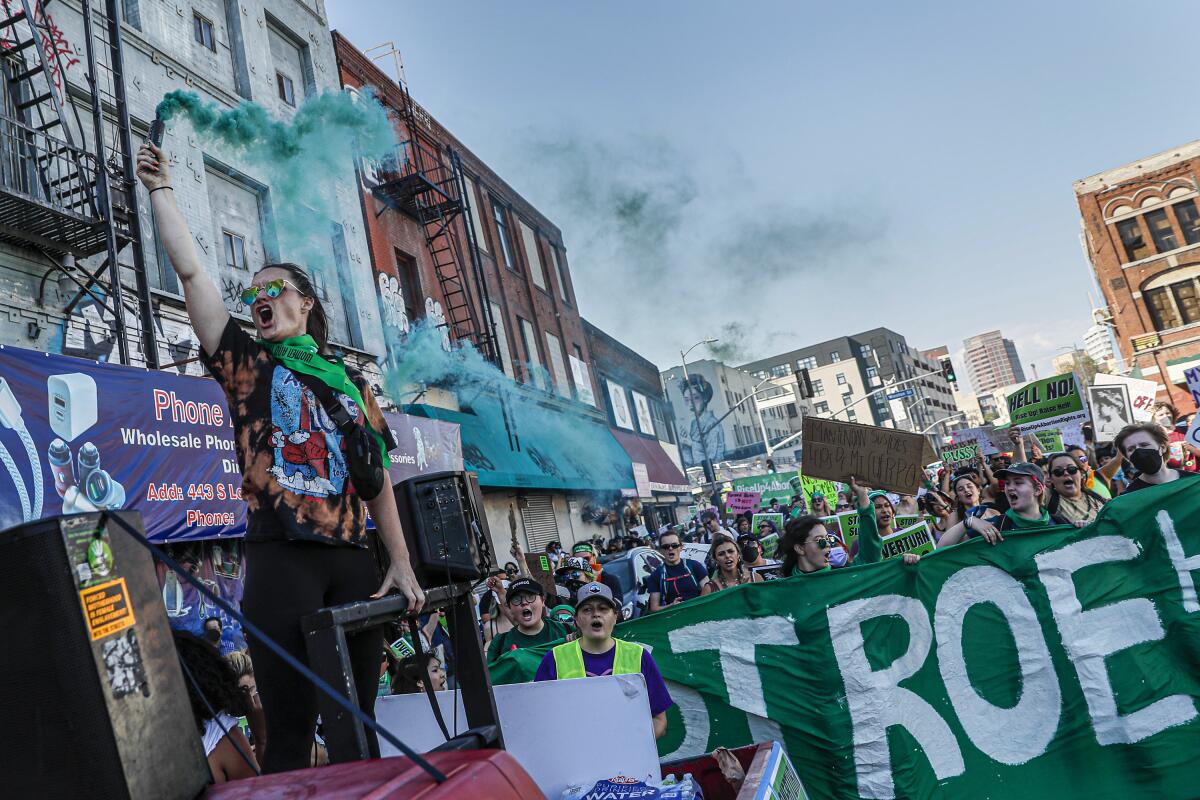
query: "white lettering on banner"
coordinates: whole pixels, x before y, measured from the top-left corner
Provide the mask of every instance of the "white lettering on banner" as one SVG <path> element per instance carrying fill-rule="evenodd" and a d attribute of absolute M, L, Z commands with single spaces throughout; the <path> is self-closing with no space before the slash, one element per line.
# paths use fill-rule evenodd
<path fill-rule="evenodd" d="M 1174 525 L 1167 511 L 1159 511 L 1156 517 L 1170 559 L 1177 572 L 1181 588 L 1183 609 L 1190 614 L 1200 610 L 1196 589 L 1190 572 L 1200 570 L 1200 555 L 1185 556 L 1182 544 L 1175 531 Z"/>
<path fill-rule="evenodd" d="M 786 617 L 774 616 L 754 619 L 738 619 L 704 622 L 669 632 L 669 640 L 674 654 L 716 649 L 719 653 L 719 660 L 730 704 L 748 713 L 763 717 L 767 715 L 761 680 L 755 660 L 755 647 L 766 645 L 790 646 L 800 644 L 793 625 Z"/>
<path fill-rule="evenodd" d="M 826 610 L 834 651 L 845 685 L 853 730 L 853 741 L 859 794 L 863 797 L 891 800 L 895 795 L 887 736 L 888 727 L 900 725 L 910 733 L 924 751 L 938 779 L 942 780 L 962 774 L 965 766 L 961 750 L 949 726 L 928 701 L 898 684 L 917 672 L 925 661 L 934 639 L 927 612 L 918 600 L 898 595 L 883 595 L 840 604 Z M 873 670 L 866 655 L 862 624 L 870 618 L 900 616 L 910 629 L 907 651 L 886 668 Z"/>
<path fill-rule="evenodd" d="M 1066 650 L 1075 668 L 1092 720 L 1097 740 L 1102 745 L 1135 743 L 1169 728 L 1189 722 L 1198 715 L 1190 697 L 1179 694 L 1161 698 L 1148 706 L 1126 715 L 1120 714 L 1105 662 L 1107 657 L 1138 644 L 1160 640 L 1166 636 L 1154 604 L 1147 598 L 1129 599 L 1084 611 L 1078 598 L 1073 579 L 1074 573 L 1088 566 L 1135 559 L 1140 555 L 1137 543 L 1123 536 L 1106 535 L 1082 540 L 1035 556 L 1040 578 L 1046 588 L 1052 611 Z"/>
<path fill-rule="evenodd" d="M 1048 647 L 1035 611 L 1018 581 L 994 566 L 978 566 L 961 569 L 945 582 L 938 596 L 934 624 L 937 642 L 937 655 L 943 681 L 956 714 L 973 744 L 996 761 L 1011 765 L 1020 765 L 1044 753 L 1056 734 L 1061 714 L 1061 691 Z M 963 623 L 970 608 L 979 603 L 991 603 L 999 609 L 1013 634 L 1021 676 L 1021 695 L 1016 705 L 1010 708 L 996 706 L 981 696 L 970 683 L 962 645 Z"/>
<path fill-rule="evenodd" d="M 693 688 L 665 679 L 663 680 L 683 719 L 684 738 L 676 750 L 661 757 L 663 761 L 700 755 L 707 753 L 710 733 L 710 724 L 709 713 L 702 695 Z"/>

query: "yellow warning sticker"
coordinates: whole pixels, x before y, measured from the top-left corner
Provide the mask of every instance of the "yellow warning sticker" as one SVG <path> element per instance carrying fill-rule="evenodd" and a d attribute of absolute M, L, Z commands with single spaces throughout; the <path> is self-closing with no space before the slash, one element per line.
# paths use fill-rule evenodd
<path fill-rule="evenodd" d="M 129 601 L 125 578 L 116 579 L 79 591 L 80 598 L 92 639 L 94 641 L 131 626 L 135 624 L 134 613 Z"/>

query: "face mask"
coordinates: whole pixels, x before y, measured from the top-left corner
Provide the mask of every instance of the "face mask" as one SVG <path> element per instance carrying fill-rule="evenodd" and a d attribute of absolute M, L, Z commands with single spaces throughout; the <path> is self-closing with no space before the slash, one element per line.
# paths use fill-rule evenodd
<path fill-rule="evenodd" d="M 741 548 L 741 554 L 744 561 L 751 562 L 757 560 L 759 554 L 758 547 L 751 545 L 746 545 Z"/>
<path fill-rule="evenodd" d="M 204 636 L 209 642 L 216 643 L 220 641 L 221 637 L 221 632 L 218 630 L 209 628 L 204 631 Z"/>
<path fill-rule="evenodd" d="M 831 549 L 829 554 L 831 567 L 842 567 L 848 562 L 849 558 L 847 552 L 842 547 L 838 546 Z"/>
<path fill-rule="evenodd" d="M 1130 462 L 1142 473 L 1151 474 L 1157 473 L 1163 467 L 1163 457 L 1161 452 L 1156 448 L 1137 448 L 1129 457 Z"/>

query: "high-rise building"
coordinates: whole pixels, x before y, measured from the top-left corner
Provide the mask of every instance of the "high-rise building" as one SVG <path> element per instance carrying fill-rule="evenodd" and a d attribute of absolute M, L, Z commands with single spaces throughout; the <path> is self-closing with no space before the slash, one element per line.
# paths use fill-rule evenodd
<path fill-rule="evenodd" d="M 995 330 L 964 339 L 965 359 L 973 390 L 978 394 L 989 392 L 1001 386 L 1024 383 L 1026 379 L 1019 360 L 1015 345 L 1012 340 L 1003 338 L 1000 331 Z"/>
<path fill-rule="evenodd" d="M 1123 365 L 1118 362 L 1117 353 L 1113 341 L 1112 328 L 1102 323 L 1098 322 L 1088 328 L 1084 335 L 1084 343 L 1086 352 L 1100 370 L 1106 372 L 1115 372 L 1121 369 Z"/>
<path fill-rule="evenodd" d="M 1110 322 L 1124 363 L 1134 374 L 1160 383 L 1158 399 L 1169 401 L 1184 413 L 1197 408 L 1187 387 L 1185 370 L 1200 365 L 1200 341 L 1195 334 L 1200 319 L 1200 194 L 1200 141 L 1196 141 L 1075 181 L 1074 188 L 1080 210 L 1084 245 L 1107 306 L 1097 314 L 1100 323 Z"/>

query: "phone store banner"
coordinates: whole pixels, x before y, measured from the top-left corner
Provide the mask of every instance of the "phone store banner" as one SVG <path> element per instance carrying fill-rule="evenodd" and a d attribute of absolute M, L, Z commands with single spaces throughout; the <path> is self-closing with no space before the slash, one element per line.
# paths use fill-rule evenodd
<path fill-rule="evenodd" d="M 107 509 L 125 509 L 141 511 L 150 540 L 165 542 L 237 537 L 245 534 L 245 510 L 231 424 L 223 392 L 214 380 L 0 346 L 0 530 L 43 517 Z M 384 414 L 399 445 L 392 453 L 394 482 L 426 472 L 463 469 L 458 425 L 399 414 Z"/>

